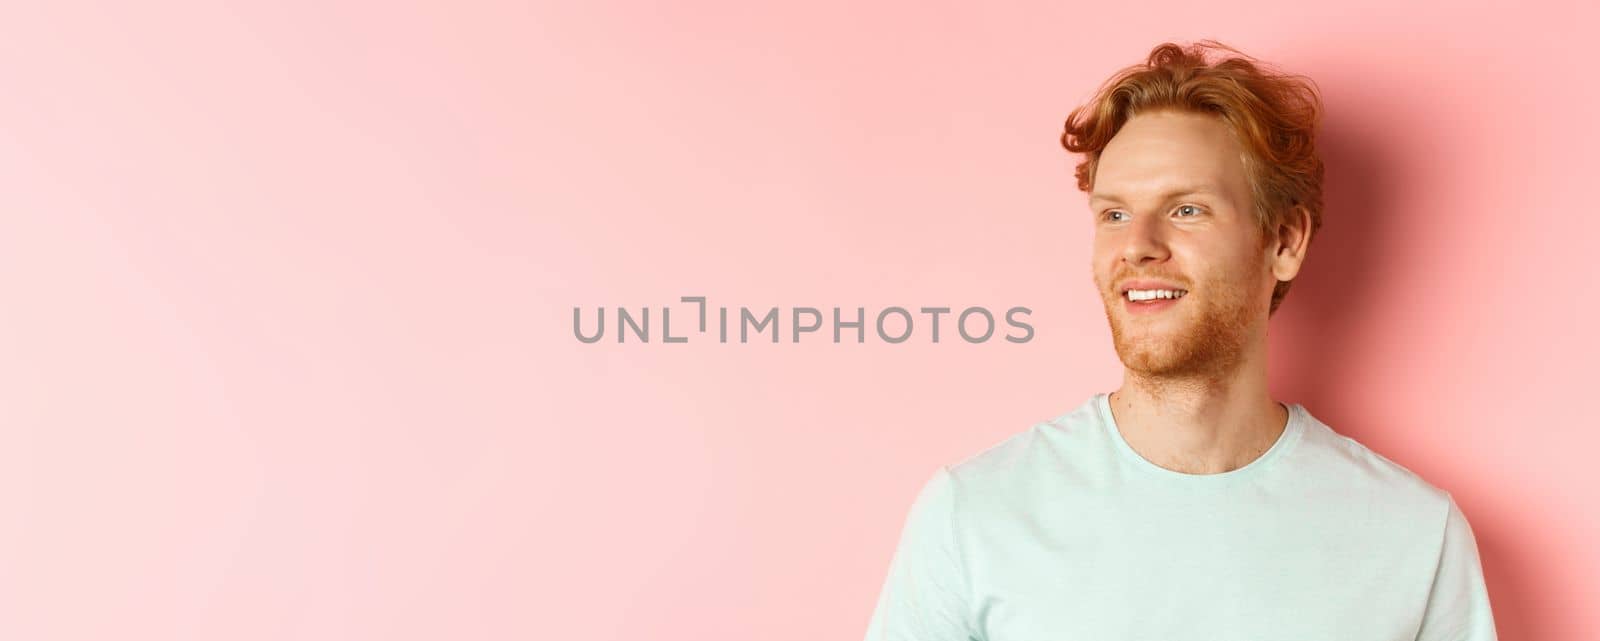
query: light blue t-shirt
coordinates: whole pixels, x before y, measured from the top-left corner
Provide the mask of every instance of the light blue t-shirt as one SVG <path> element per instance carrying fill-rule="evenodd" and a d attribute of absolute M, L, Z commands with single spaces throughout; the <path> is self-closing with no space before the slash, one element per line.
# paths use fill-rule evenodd
<path fill-rule="evenodd" d="M 1106 394 L 1098 394 L 1071 412 L 1027 430 L 932 474 L 910 509 L 867 631 L 867 641 L 1495 641 L 1496 633 L 1473 532 L 1450 494 L 1317 420 L 1299 404 L 1289 405 L 1289 420 L 1275 445 L 1244 467 L 1218 474 L 1188 474 L 1159 467 L 1132 450 L 1115 426 Z"/>

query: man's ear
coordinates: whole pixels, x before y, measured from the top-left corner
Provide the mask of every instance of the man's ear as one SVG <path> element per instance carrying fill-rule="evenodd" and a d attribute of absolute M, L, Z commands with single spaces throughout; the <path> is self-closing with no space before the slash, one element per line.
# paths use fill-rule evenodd
<path fill-rule="evenodd" d="M 1269 257 L 1271 268 L 1276 280 L 1289 281 L 1294 279 L 1303 264 L 1310 239 L 1312 227 L 1311 215 L 1308 209 L 1301 205 L 1296 205 L 1283 222 L 1276 227 L 1274 240 L 1268 244 L 1273 254 Z"/>

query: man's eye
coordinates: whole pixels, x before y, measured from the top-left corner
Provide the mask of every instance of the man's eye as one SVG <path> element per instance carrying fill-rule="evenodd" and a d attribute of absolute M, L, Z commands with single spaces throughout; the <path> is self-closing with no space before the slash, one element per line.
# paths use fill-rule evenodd
<path fill-rule="evenodd" d="M 1189 215 L 1198 215 L 1200 212 L 1200 208 L 1192 205 L 1183 205 L 1178 208 L 1177 212 L 1182 212 L 1186 210 L 1193 210 L 1195 213 Z M 1181 213 L 1178 215 L 1182 216 L 1185 215 Z"/>
<path fill-rule="evenodd" d="M 1106 219 L 1115 222 L 1120 222 L 1121 219 L 1117 218 L 1117 216 L 1125 216 L 1127 215 L 1123 212 L 1115 210 L 1111 210 L 1104 215 Z"/>

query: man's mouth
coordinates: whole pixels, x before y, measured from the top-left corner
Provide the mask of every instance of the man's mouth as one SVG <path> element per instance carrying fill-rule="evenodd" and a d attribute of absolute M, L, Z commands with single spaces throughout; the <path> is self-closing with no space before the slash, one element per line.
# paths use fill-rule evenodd
<path fill-rule="evenodd" d="M 1129 289 L 1124 294 L 1124 298 L 1130 302 L 1147 304 L 1151 302 L 1164 300 L 1181 298 L 1188 293 L 1187 290 L 1175 289 L 1153 289 L 1145 290 Z"/>

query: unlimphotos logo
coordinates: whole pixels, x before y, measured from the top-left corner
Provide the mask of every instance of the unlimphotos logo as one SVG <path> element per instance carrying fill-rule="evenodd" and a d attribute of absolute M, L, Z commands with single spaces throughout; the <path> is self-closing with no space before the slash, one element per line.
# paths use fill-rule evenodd
<path fill-rule="evenodd" d="M 968 307 L 956 313 L 949 307 L 920 307 L 918 316 L 904 307 L 892 306 L 878 310 L 871 324 L 877 339 L 887 343 L 903 343 L 913 338 L 922 326 L 916 319 L 922 316 L 927 322 L 924 341 L 938 344 L 941 339 L 941 318 L 950 315 L 958 335 L 968 343 L 984 343 L 994 337 L 997 329 L 996 314 L 981 306 Z M 737 343 L 748 343 L 753 332 L 759 341 L 761 334 L 770 328 L 770 342 L 778 344 L 785 333 L 781 330 L 782 320 L 788 320 L 790 343 L 800 343 L 803 335 L 818 333 L 823 329 L 827 318 L 820 309 L 813 307 L 771 307 L 759 315 L 747 307 L 739 306 L 731 328 L 737 331 Z M 630 332 L 639 343 L 651 343 L 651 307 L 639 308 L 636 313 L 624 307 L 616 307 L 612 331 L 617 343 L 626 343 Z M 832 343 L 841 343 L 847 334 L 853 334 L 857 344 L 867 342 L 869 318 L 865 307 L 856 307 L 849 316 L 838 306 L 830 309 Z M 708 333 L 708 307 L 705 296 L 683 296 L 679 302 L 696 304 L 698 308 L 697 332 L 674 335 L 671 323 L 672 307 L 659 307 L 660 343 L 688 343 L 691 337 Z M 583 308 L 573 307 L 573 334 L 582 343 L 598 343 L 606 337 L 608 328 L 605 307 L 596 307 L 593 323 L 585 324 Z M 1005 325 L 1022 333 L 1015 335 L 1007 331 L 1002 338 L 1010 343 L 1026 343 L 1034 337 L 1034 328 L 1025 320 L 1031 309 L 1019 306 L 1008 308 L 1003 316 Z M 729 307 L 715 307 L 717 342 L 728 343 L 730 331 Z M 811 342 L 823 341 L 824 335 L 812 337 Z M 592 325 L 592 331 L 585 331 L 586 325 Z"/>

